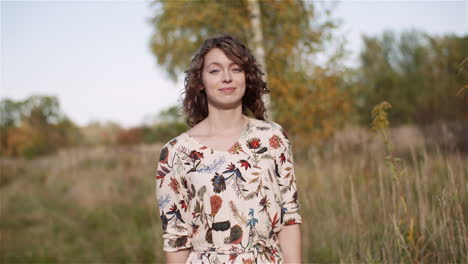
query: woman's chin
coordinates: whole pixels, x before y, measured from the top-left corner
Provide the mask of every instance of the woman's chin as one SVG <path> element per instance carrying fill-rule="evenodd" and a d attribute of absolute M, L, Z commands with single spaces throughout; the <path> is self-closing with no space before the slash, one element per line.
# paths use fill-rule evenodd
<path fill-rule="evenodd" d="M 239 98 L 236 98 L 235 101 L 233 97 L 230 101 L 228 98 L 223 99 L 225 100 L 219 100 L 215 102 L 209 104 L 215 108 L 220 109 L 233 109 L 239 107 L 241 104 L 242 106 L 242 98 L 238 99 Z"/>

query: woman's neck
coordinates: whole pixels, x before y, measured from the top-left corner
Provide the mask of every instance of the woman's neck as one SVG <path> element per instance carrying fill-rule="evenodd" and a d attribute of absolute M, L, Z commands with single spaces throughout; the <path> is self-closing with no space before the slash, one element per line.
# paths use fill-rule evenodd
<path fill-rule="evenodd" d="M 229 131 L 235 131 L 241 129 L 245 127 L 249 119 L 250 118 L 242 114 L 242 105 L 233 109 L 210 109 L 209 114 L 205 120 L 206 124 L 206 128 L 211 132 L 218 133 L 222 131 L 226 132 Z"/>

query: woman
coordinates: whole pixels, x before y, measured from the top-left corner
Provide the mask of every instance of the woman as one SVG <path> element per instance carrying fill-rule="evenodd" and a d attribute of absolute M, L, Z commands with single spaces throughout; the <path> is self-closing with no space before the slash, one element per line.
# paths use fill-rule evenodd
<path fill-rule="evenodd" d="M 167 263 L 301 263 L 301 238 L 298 224 L 303 221 L 298 212 L 299 207 L 292 153 L 287 134 L 279 124 L 265 121 L 265 108 L 261 96 L 268 91 L 261 77 L 262 73 L 248 49 L 236 39 L 226 34 L 206 40 L 195 56 L 190 67 L 186 72 L 184 110 L 191 129 L 168 142 L 162 149 L 158 165 L 156 190 L 162 224 Z"/>

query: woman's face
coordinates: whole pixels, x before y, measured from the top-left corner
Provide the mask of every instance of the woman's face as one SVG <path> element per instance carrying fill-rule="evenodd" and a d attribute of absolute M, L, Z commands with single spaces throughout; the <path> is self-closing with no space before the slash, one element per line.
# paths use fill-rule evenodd
<path fill-rule="evenodd" d="M 217 48 L 214 48 L 207 53 L 204 58 L 204 62 L 202 72 L 202 81 L 207 97 L 208 104 L 220 108 L 233 108 L 242 103 L 242 98 L 245 93 L 246 86 L 245 75 L 244 71 L 226 56 L 223 51 Z"/>

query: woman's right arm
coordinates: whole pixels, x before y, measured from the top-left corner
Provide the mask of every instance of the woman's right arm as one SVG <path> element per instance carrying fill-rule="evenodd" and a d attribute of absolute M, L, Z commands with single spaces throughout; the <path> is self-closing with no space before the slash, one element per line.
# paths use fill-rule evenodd
<path fill-rule="evenodd" d="M 184 249 L 174 252 L 166 252 L 166 262 L 167 264 L 178 263 L 182 263 L 182 264 L 186 263 L 186 262 L 191 251 L 190 249 Z"/>
<path fill-rule="evenodd" d="M 186 193 L 184 185 L 185 178 L 180 176 L 176 169 L 178 165 L 176 151 L 175 147 L 171 144 L 166 144 L 161 151 L 156 174 L 156 193 L 163 232 L 162 236 L 163 240 L 163 249 L 166 253 L 166 263 L 186 263 L 192 246 L 189 234 L 188 210 Z"/>

